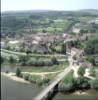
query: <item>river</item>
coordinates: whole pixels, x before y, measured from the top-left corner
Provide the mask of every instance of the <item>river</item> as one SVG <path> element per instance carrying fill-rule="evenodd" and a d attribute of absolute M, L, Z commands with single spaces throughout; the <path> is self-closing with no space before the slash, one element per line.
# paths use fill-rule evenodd
<path fill-rule="evenodd" d="M 37 94 L 41 92 L 42 88 L 34 84 L 25 84 L 18 82 L 12 80 L 5 76 L 1 75 L 1 100 L 33 100 L 33 99 Z M 17 66 L 14 67 L 13 65 L 8 66 L 4 65 L 1 67 L 1 71 L 3 71 L 3 72 L 7 70 L 11 72 L 15 72 L 16 70 L 16 68 Z"/>
<path fill-rule="evenodd" d="M 1 100 L 33 100 L 33 98 L 41 92 L 42 88 L 34 84 L 26 84 L 14 81 L 10 79 L 9 78 L 2 75 L 1 76 Z M 79 96 L 74 94 L 69 94 L 69 95 L 67 94 L 63 94 L 59 93 L 52 99 L 55 100 L 84 100 L 82 99 L 87 100 L 98 100 L 98 91 L 93 90 L 89 90 L 87 91 L 88 95 L 84 95 L 80 96 L 79 94 Z M 18 66 L 10 65 L 4 65 L 2 66 L 1 67 L 1 71 L 5 71 L 7 70 L 11 72 L 15 72 L 16 71 L 16 67 Z"/>

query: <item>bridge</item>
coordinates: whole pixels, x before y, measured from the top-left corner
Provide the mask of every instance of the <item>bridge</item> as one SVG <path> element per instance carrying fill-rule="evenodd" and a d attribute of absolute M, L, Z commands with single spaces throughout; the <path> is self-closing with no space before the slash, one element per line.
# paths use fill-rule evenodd
<path fill-rule="evenodd" d="M 55 81 L 51 82 L 51 84 L 44 89 L 40 94 L 33 99 L 34 100 L 48 100 L 46 99 L 50 96 L 49 95 L 53 93 L 54 89 L 63 78 L 67 76 L 68 73 L 72 71 L 73 58 L 72 60 L 72 58 L 74 54 L 70 54 L 72 55 L 68 57 L 69 62 L 69 66 L 68 67 L 64 69 L 64 71 L 57 75 L 54 80 Z"/>

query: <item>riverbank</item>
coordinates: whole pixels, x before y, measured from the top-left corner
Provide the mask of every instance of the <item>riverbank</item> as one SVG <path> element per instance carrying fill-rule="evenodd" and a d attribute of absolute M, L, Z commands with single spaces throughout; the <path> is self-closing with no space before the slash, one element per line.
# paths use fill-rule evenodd
<path fill-rule="evenodd" d="M 81 91 L 77 91 L 71 94 L 76 95 L 88 95 L 88 93 L 86 92 Z"/>
<path fill-rule="evenodd" d="M 10 72 L 10 73 L 1 72 L 1 75 L 3 75 L 9 78 L 14 81 L 27 84 L 30 84 L 30 82 L 25 80 L 22 78 L 16 76 L 15 73 Z"/>

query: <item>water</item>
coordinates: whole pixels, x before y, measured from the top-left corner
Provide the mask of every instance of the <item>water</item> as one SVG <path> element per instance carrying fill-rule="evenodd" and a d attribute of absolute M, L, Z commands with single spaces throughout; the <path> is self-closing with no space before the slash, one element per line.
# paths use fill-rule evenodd
<path fill-rule="evenodd" d="M 10 79 L 9 78 L 2 75 L 1 76 L 1 100 L 34 100 L 31 98 L 33 98 L 38 94 L 41 92 L 42 88 L 37 86 L 38 85 L 32 84 L 25 84 L 14 81 Z M 16 68 L 17 67 L 11 66 L 2 66 L 1 71 L 3 71 L 10 70 L 8 71 L 12 72 L 10 71 L 15 72 Z"/>
<path fill-rule="evenodd" d="M 36 86 L 37 85 L 31 84 L 29 85 L 17 82 L 13 81 L 6 77 L 2 75 L 1 76 L 1 100 L 34 100 L 31 98 L 34 98 L 42 89 L 41 88 Z"/>
<path fill-rule="evenodd" d="M 1 76 L 1 100 L 33 100 L 34 97 L 39 94 L 42 90 L 42 88 L 37 86 L 38 85 L 32 84 L 25 84 L 14 81 L 2 75 Z M 55 100 L 98 100 L 98 91 L 92 90 L 87 90 L 86 93 L 87 91 L 88 95 L 84 95 L 80 96 L 73 94 L 69 94 L 69 95 L 67 94 L 63 94 L 59 93 L 52 99 Z M 5 71 L 7 70 L 11 72 L 15 72 L 17 67 L 18 67 L 20 66 L 9 65 L 5 66 L 7 65 L 3 65 L 1 68 L 1 71 Z"/>
<path fill-rule="evenodd" d="M 85 92 L 89 94 L 84 95 L 86 94 L 82 95 L 70 94 L 63 94 L 59 93 L 55 96 L 53 100 L 98 100 L 98 91 L 94 90 L 88 90 Z"/>

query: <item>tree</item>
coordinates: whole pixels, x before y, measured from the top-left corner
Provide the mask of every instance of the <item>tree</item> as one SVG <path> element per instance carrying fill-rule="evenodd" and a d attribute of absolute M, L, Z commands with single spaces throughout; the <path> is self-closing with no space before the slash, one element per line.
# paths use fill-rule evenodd
<path fill-rule="evenodd" d="M 11 63 L 15 63 L 16 61 L 16 59 L 12 56 L 10 56 L 8 61 Z"/>
<path fill-rule="evenodd" d="M 19 56 L 19 63 L 22 65 L 26 65 L 26 63 L 29 59 L 29 56 L 25 55 L 27 56 L 23 55 L 20 55 L 22 56 Z"/>
<path fill-rule="evenodd" d="M 87 57 L 87 60 L 91 63 L 93 63 L 91 64 L 95 66 L 96 65 L 95 60 L 95 58 L 93 57 Z"/>
<path fill-rule="evenodd" d="M 67 78 L 61 81 L 58 86 L 58 90 L 61 92 L 70 92 L 70 91 L 74 90 L 75 83 L 74 85 L 75 81 L 73 77 L 67 77 Z"/>
<path fill-rule="evenodd" d="M 81 29 L 80 32 L 80 34 L 87 33 L 88 33 L 88 30 L 86 29 Z"/>
<path fill-rule="evenodd" d="M 32 53 L 32 51 L 30 50 L 26 50 L 26 54 L 28 55 Z"/>
<path fill-rule="evenodd" d="M 56 58 L 54 57 L 52 57 L 51 62 L 52 60 L 53 64 L 58 64 L 58 62 Z"/>
<path fill-rule="evenodd" d="M 73 84 L 71 83 L 66 84 L 64 83 L 60 83 L 58 86 L 59 93 L 60 92 L 68 92 L 72 90 L 73 86 Z"/>
<path fill-rule="evenodd" d="M 76 81 L 73 76 L 73 72 L 72 72 L 60 82 L 58 86 L 58 90 L 61 92 L 69 92 L 75 90 L 76 85 Z"/>
<path fill-rule="evenodd" d="M 98 38 L 96 36 L 96 38 L 89 40 L 88 40 L 84 49 L 85 53 L 91 55 L 89 54 L 94 54 L 98 53 Z"/>
<path fill-rule="evenodd" d="M 83 76 L 85 72 L 85 68 L 84 67 L 80 67 L 78 70 L 78 74 L 81 76 Z"/>
<path fill-rule="evenodd" d="M 44 29 L 41 31 L 44 33 L 48 32 Z"/>
<path fill-rule="evenodd" d="M 4 63 L 5 60 L 4 57 L 1 56 L 1 64 Z"/>
<path fill-rule="evenodd" d="M 16 71 L 16 76 L 21 77 L 21 72 L 20 68 L 17 68 Z"/>
<path fill-rule="evenodd" d="M 61 46 L 61 53 L 66 54 L 66 43 L 63 43 Z"/>
<path fill-rule="evenodd" d="M 75 35 L 76 35 L 76 32 L 71 32 L 68 34 Z"/>
<path fill-rule="evenodd" d="M 87 79 L 86 78 L 81 76 L 82 77 L 80 77 L 75 81 L 77 81 L 76 86 L 77 89 L 86 89 L 90 88 L 90 85 Z"/>

